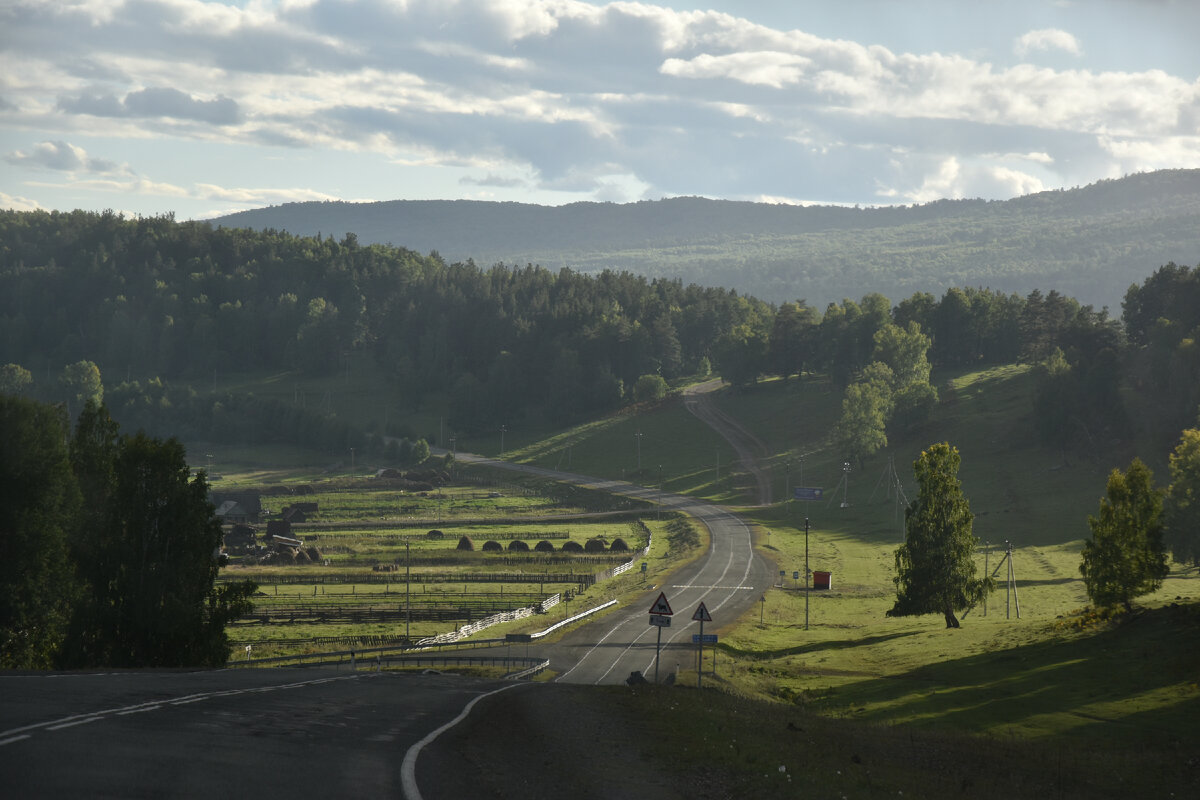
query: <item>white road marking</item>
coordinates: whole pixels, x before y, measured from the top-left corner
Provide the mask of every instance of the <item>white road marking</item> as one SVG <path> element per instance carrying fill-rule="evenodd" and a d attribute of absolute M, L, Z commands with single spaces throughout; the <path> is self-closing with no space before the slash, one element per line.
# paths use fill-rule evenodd
<path fill-rule="evenodd" d="M 158 704 L 140 708 L 136 708 L 123 711 L 117 712 L 116 716 L 122 716 L 153 711 L 161 708 L 161 705 Z"/>
<path fill-rule="evenodd" d="M 182 696 L 177 698 L 136 704 L 129 706 L 70 716 L 59 719 L 24 726 L 0 732 L 0 743 L 20 740 L 13 735 L 41 730 L 56 731 L 101 720 L 111 716 L 120 716 L 159 709 L 164 705 L 181 705 L 219 697 L 312 686 L 334 681 L 358 679 L 360 675 L 350 675 L 317 679 L 274 686 L 218 691 Z"/>
<path fill-rule="evenodd" d="M 670 588 L 686 590 L 691 589 L 720 590 L 732 590 L 730 591 L 740 590 L 753 591 L 756 587 L 741 585 L 712 585 L 686 584 L 684 585 L 675 585 Z"/>
<path fill-rule="evenodd" d="M 96 716 L 83 719 L 50 726 L 49 725 L 46 730 L 55 731 L 99 721 L 105 717 L 100 716 Z"/>
<path fill-rule="evenodd" d="M 22 740 L 30 738 L 30 734 L 21 735 L 0 740 L 0 746 L 11 744 Z"/>
<path fill-rule="evenodd" d="M 460 714 L 449 722 L 436 729 L 408 749 L 403 760 L 401 773 L 403 794 L 406 800 L 423 800 L 416 781 L 415 772 L 417 758 L 424 747 L 431 743 L 443 733 L 452 728 L 466 718 L 476 703 L 485 698 L 516 687 L 529 684 L 514 683 L 477 696 L 468 702 Z"/>

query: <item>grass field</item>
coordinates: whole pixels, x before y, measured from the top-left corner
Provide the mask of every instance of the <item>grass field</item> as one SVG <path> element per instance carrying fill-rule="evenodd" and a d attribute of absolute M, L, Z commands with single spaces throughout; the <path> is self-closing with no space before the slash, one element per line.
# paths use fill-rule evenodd
<path fill-rule="evenodd" d="M 887 449 L 846 471 L 830 435 L 840 412 L 840 394 L 823 379 L 769 381 L 745 391 L 722 390 L 714 400 L 768 445 L 776 498 L 797 485 L 825 489 L 824 501 L 748 508 L 747 480 L 730 470 L 733 452 L 676 400 L 634 410 L 538 439 L 530 432 L 508 436 L 506 458 L 600 477 L 623 478 L 737 506 L 756 524 L 758 546 L 784 575 L 759 606 L 738 620 L 716 620 L 720 640 L 718 673 L 705 682 L 735 693 L 826 716 L 936 731 L 967 731 L 996 741 L 1038 740 L 1063 749 L 1068 741 L 1091 741 L 1106 749 L 1122 741 L 1143 743 L 1159 755 L 1197 744 L 1193 720 L 1200 701 L 1195 665 L 1200 662 L 1200 576 L 1176 565 L 1160 591 L 1139 601 L 1139 613 L 1110 622 L 1083 614 L 1088 601 L 1079 574 L 1079 553 L 1110 468 L 1125 468 L 1136 450 L 1131 443 L 1114 443 L 1094 453 L 1067 455 L 1040 447 L 1033 438 L 1031 376 L 1024 366 L 934 376 L 943 400 L 928 425 L 893 437 Z M 963 616 L 962 629 L 946 630 L 940 616 L 892 619 L 884 614 L 892 606 L 894 550 L 903 540 L 903 504 L 915 494 L 911 465 L 924 446 L 948 440 L 963 456 L 960 477 L 975 516 L 978 567 L 995 573 L 1000 590 Z M 571 507 L 542 490 L 509 507 L 482 506 L 469 512 L 531 518 Z M 640 575 L 628 573 L 575 597 L 574 609 L 640 590 Z M 803 579 L 806 517 L 809 521 L 808 564 L 832 573 L 832 589 L 804 595 Z M 658 534 L 648 560 L 650 582 L 685 556 L 667 553 Z M 348 494 L 336 514 L 350 521 L 382 510 Z M 452 520 L 451 500 L 422 500 L 416 518 Z M 253 470 L 231 476 L 231 481 L 297 481 L 301 470 L 286 475 Z M 1006 596 L 1005 540 L 1013 543 L 1014 592 Z M 381 535 L 378 554 L 386 557 L 388 544 L 412 529 L 402 525 Z M 536 618 L 500 626 L 495 635 L 545 626 Z M 373 530 L 319 533 L 360 539 L 364 546 L 381 532 Z M 1162 477 L 1164 454 L 1140 454 Z M 491 526 L 470 524 L 474 540 Z"/>
<path fill-rule="evenodd" d="M 1195 676 L 1200 635 L 1193 610 L 1200 601 L 1200 576 L 1175 564 L 1161 591 L 1138 601 L 1148 611 L 1118 622 L 1088 621 L 1080 614 L 1089 602 L 1079 575 L 1080 549 L 1111 468 L 1125 468 L 1135 451 L 1130 443 L 1118 443 L 1094 454 L 1062 456 L 1035 443 L 1031 413 L 1032 376 L 1024 366 L 1007 367 L 934 376 L 943 399 L 933 419 L 921 429 L 894 437 L 887 449 L 846 472 L 830 436 L 840 412 L 840 394 L 823 379 L 769 381 L 744 391 L 721 390 L 716 402 L 769 445 L 776 497 L 795 485 L 824 488 L 824 501 L 740 508 L 757 525 L 759 549 L 786 575 L 744 619 L 716 621 L 721 640 L 717 681 L 734 693 L 802 705 L 826 715 L 1024 738 L 1083 734 L 1113 741 L 1135 734 L 1150 738 L 1196 737 L 1191 721 L 1200 698 Z M 961 630 L 946 630 L 940 616 L 895 619 L 884 616 L 894 601 L 894 550 L 903 540 L 903 504 L 916 496 L 911 464 L 924 447 L 948 440 L 962 455 L 960 479 L 974 511 L 978 569 L 995 573 L 1000 591 L 964 616 Z M 664 460 L 680 475 L 702 476 L 713 464 L 689 427 L 698 423 L 677 403 L 645 415 L 583 426 L 513 456 L 543 464 L 566 441 L 589 457 L 581 471 L 616 477 L 636 429 L 670 432 L 667 442 L 688 442 Z M 668 479 L 666 487 L 739 506 L 748 500 L 736 477 L 719 490 L 701 480 Z M 832 589 L 810 594 L 806 630 L 804 518 L 809 519 L 809 566 L 832 573 Z M 1004 541 L 1012 541 L 1015 585 L 1008 596 Z"/>

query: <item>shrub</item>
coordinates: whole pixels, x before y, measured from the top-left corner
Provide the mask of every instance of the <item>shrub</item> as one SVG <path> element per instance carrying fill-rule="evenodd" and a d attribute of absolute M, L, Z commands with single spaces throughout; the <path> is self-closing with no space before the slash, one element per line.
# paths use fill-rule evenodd
<path fill-rule="evenodd" d="M 633 392 L 635 402 L 658 401 L 664 399 L 668 391 L 668 386 L 666 382 L 659 374 L 646 374 L 639 377 L 635 383 Z"/>
<path fill-rule="evenodd" d="M 699 534 L 690 521 L 683 517 L 679 517 L 668 524 L 667 528 L 668 532 L 667 536 L 669 547 L 673 550 L 690 550 L 700 544 Z"/>
<path fill-rule="evenodd" d="M 471 551 L 475 550 L 473 541 L 468 536 L 462 536 L 459 540 L 456 549 L 458 550 Z"/>

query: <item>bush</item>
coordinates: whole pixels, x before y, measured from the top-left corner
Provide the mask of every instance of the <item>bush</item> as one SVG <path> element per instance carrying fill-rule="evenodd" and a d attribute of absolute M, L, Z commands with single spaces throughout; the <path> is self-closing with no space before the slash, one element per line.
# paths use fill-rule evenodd
<path fill-rule="evenodd" d="M 577 542 L 570 540 L 566 540 L 561 546 L 561 551 L 566 552 L 584 552 L 584 547 Z"/>
<path fill-rule="evenodd" d="M 554 544 L 548 540 L 541 540 L 535 545 L 534 550 L 540 552 L 554 552 Z"/>
<path fill-rule="evenodd" d="M 669 523 L 667 527 L 667 537 L 670 550 L 689 550 L 700 545 L 700 536 L 690 521 L 681 517 Z"/>
<path fill-rule="evenodd" d="M 475 550 L 473 542 L 468 536 L 462 536 L 459 540 L 456 549 L 458 550 L 471 551 Z"/>
<path fill-rule="evenodd" d="M 633 392 L 635 402 L 659 401 L 666 397 L 668 389 L 667 382 L 658 374 L 646 374 L 639 377 L 635 383 Z"/>
<path fill-rule="evenodd" d="M 510 542 L 508 549 L 511 552 L 528 552 L 530 549 L 527 543 L 519 539 L 515 539 Z"/>
<path fill-rule="evenodd" d="M 490 540 L 483 544 L 482 551 L 487 552 L 492 552 L 503 551 L 503 547 L 498 541 Z"/>

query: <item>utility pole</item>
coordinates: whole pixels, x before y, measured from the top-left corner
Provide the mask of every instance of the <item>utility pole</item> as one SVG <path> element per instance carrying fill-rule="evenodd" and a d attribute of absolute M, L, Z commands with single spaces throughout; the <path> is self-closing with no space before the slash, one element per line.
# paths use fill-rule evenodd
<path fill-rule="evenodd" d="M 502 457 L 505 451 L 504 444 L 504 436 L 507 429 L 506 425 L 501 425 L 499 430 L 501 435 L 501 446 L 500 453 Z"/>
<path fill-rule="evenodd" d="M 809 606 L 810 590 L 809 547 L 809 518 L 805 517 L 805 576 L 806 580 L 805 609 L 805 630 L 809 630 Z"/>
<path fill-rule="evenodd" d="M 785 460 L 785 505 L 790 517 L 791 501 L 790 478 L 790 460 Z"/>
<path fill-rule="evenodd" d="M 407 536 L 405 540 L 406 554 L 406 629 L 405 640 L 406 646 L 409 642 L 411 615 L 410 588 L 411 567 L 410 542 Z"/>

